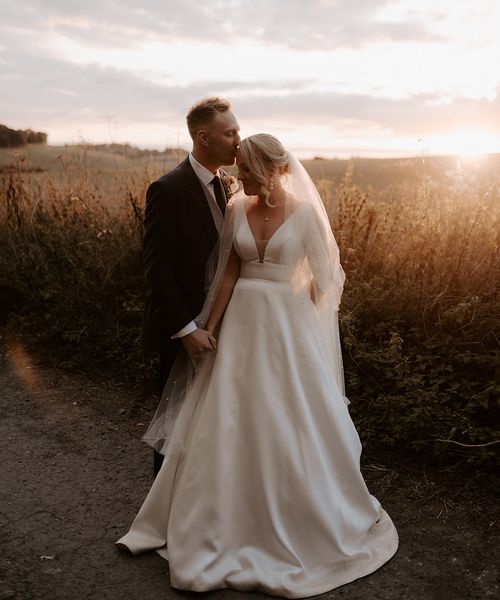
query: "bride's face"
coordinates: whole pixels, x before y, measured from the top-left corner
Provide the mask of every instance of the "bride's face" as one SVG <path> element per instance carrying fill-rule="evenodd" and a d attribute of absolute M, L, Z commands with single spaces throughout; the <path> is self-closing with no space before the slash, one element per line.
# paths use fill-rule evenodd
<path fill-rule="evenodd" d="M 243 186 L 244 192 L 247 196 L 251 196 L 258 195 L 261 190 L 261 184 L 255 177 L 250 170 L 243 158 L 239 149 L 236 153 L 236 163 L 238 170 L 237 178 L 241 181 Z"/>

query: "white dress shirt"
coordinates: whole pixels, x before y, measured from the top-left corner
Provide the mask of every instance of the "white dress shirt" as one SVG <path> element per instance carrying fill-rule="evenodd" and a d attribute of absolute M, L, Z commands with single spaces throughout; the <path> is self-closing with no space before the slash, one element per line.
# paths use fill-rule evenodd
<path fill-rule="evenodd" d="M 212 181 L 215 175 L 220 176 L 219 170 L 214 174 L 195 159 L 191 152 L 189 158 L 190 163 L 202 186 L 206 196 L 207 200 L 217 231 L 220 233 L 223 223 L 224 218 L 218 205 L 216 200 L 214 188 Z M 192 321 L 171 337 L 172 339 L 184 337 L 197 329 L 196 322 Z"/>

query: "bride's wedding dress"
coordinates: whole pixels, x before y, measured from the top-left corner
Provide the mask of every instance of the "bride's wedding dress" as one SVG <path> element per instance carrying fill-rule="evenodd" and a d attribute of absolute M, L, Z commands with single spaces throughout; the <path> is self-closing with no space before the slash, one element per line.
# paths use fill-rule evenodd
<path fill-rule="evenodd" d="M 241 260 L 240 275 L 220 328 L 217 350 L 199 371 L 177 419 L 165 461 L 128 533 L 116 543 L 135 554 L 153 549 L 168 560 L 172 587 L 200 592 L 225 587 L 244 591 L 253 590 L 289 598 L 317 595 L 375 571 L 395 553 L 399 541 L 393 523 L 376 498 L 369 494 L 359 468 L 361 445 L 339 386 L 325 357 L 321 326 L 308 289 L 296 290 L 293 286 L 293 267 L 306 257 L 311 218 L 309 204 L 298 205 L 267 243 L 259 245 L 253 237 L 243 203 L 236 207 L 234 245 Z"/>

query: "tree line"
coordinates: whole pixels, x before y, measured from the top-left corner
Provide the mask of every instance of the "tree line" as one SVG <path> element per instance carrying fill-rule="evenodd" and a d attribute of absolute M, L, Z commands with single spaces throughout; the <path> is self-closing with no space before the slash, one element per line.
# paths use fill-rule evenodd
<path fill-rule="evenodd" d="M 47 133 L 34 131 L 30 129 L 24 130 L 15 130 L 10 128 L 5 125 L 0 124 L 0 147 L 12 147 L 12 148 L 25 146 L 27 144 L 47 144 Z"/>

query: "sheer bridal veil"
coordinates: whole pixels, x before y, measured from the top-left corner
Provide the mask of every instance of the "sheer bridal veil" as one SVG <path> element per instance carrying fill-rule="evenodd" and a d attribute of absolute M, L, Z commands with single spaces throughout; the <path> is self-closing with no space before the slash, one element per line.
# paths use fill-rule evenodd
<path fill-rule="evenodd" d="M 300 162 L 286 150 L 275 137 L 265 134 L 258 134 L 241 141 L 240 152 L 248 166 L 257 173 L 268 172 L 279 178 L 286 194 L 285 220 L 298 210 L 296 217 L 304 220 L 304 253 L 299 261 L 296 256 L 286 256 L 286 248 L 279 261 L 289 266 L 292 273 L 291 293 L 311 293 L 321 324 L 322 338 L 321 343 L 334 378 L 346 402 L 338 321 L 338 309 L 342 293 L 345 276 L 340 263 L 339 250 L 330 226 L 326 211 L 316 187 Z M 149 444 L 162 454 L 179 451 L 169 447 L 175 423 L 188 394 L 203 394 L 210 375 L 217 351 L 206 353 L 195 362 L 181 349 L 168 379 L 155 415 L 143 438 Z M 207 266 L 206 300 L 201 312 L 195 320 L 200 329 L 205 326 L 224 275 L 235 237 L 250 205 L 255 202 L 255 198 L 248 198 L 241 189 L 231 199 L 226 210 L 224 224 L 219 241 Z M 263 188 L 268 183 L 263 181 Z"/>

